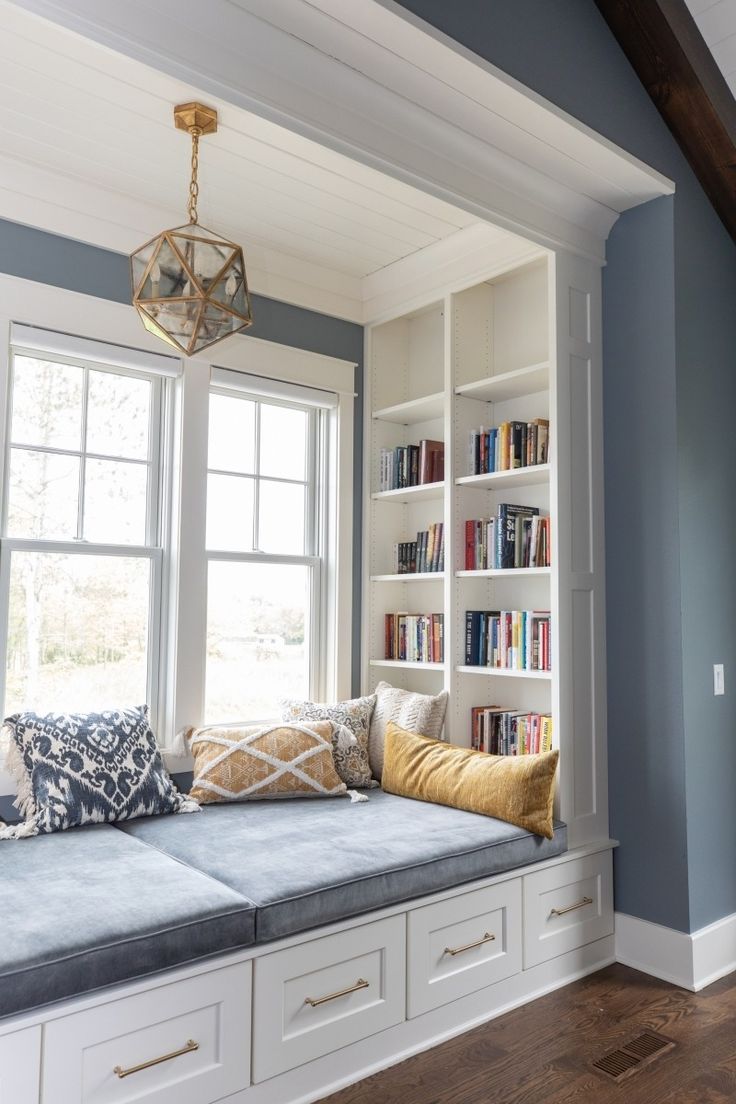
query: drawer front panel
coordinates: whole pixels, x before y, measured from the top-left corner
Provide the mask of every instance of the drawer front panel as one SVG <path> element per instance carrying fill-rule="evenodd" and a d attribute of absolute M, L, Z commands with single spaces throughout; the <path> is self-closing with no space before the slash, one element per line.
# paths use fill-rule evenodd
<path fill-rule="evenodd" d="M 0 1037 L 0 1104 L 38 1104 L 40 1091 L 41 1047 L 41 1026 L 29 1028 Z"/>
<path fill-rule="evenodd" d="M 134 1101 L 149 1104 L 209 1104 L 248 1086 L 250 1079 L 249 1059 L 251 963 L 242 963 L 86 1010 L 47 1024 L 44 1052 L 44 1104 L 127 1104 Z"/>
<path fill-rule="evenodd" d="M 521 916 L 521 878 L 498 885 L 477 890 L 434 904 L 412 910 L 408 915 L 408 1016 L 416 1016 L 492 984 L 521 970 L 522 951 Z"/>
<path fill-rule="evenodd" d="M 612 852 L 606 851 L 597 854 L 563 863 L 524 877 L 524 968 L 530 967 L 613 933 Z"/>
<path fill-rule="evenodd" d="M 398 1023 L 404 1019 L 405 995 L 405 924 L 403 916 L 395 916 L 265 956 L 255 961 L 254 1028 L 253 1074 L 255 1083 L 262 1081 Z"/>

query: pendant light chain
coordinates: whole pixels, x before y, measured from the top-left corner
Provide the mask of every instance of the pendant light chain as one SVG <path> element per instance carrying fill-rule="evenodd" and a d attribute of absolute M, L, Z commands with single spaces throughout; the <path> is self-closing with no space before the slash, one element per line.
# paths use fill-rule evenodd
<path fill-rule="evenodd" d="M 222 340 L 251 326 L 253 321 L 242 247 L 201 225 L 198 220 L 199 183 L 198 179 L 200 138 L 217 132 L 218 118 L 216 109 L 195 101 L 174 107 L 174 122 L 177 130 L 186 132 L 191 138 L 191 171 L 186 207 L 188 223 L 164 230 L 141 246 L 131 256 L 132 300 L 145 329 L 184 355 L 192 356 Z"/>
<path fill-rule="evenodd" d="M 190 129 L 192 140 L 191 171 L 191 176 L 189 194 L 188 211 L 190 224 L 196 225 L 198 221 L 197 205 L 199 192 L 198 176 L 199 158 L 199 140 L 201 133 L 201 129 L 195 126 Z"/>

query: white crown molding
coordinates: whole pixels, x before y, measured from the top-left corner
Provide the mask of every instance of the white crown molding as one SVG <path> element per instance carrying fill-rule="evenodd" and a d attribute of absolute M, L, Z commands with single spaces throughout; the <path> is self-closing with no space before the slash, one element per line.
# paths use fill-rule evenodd
<path fill-rule="evenodd" d="M 736 913 L 728 916 L 691 934 L 681 932 L 618 912 L 615 915 L 615 939 L 616 961 L 691 991 L 698 992 L 720 978 L 736 970 Z"/>
<path fill-rule="evenodd" d="M 387 0 L 212 0 L 206 5 L 182 5 L 176 0 L 159 0 L 154 6 L 137 0 L 121 5 L 115 0 L 16 0 L 18 5 L 229 102 L 260 115 L 465 209 L 480 218 L 524 235 L 543 246 L 568 249 L 603 263 L 606 236 L 621 210 L 674 190 L 672 183 L 524 87 Z"/>
<path fill-rule="evenodd" d="M 425 305 L 435 297 L 441 298 L 449 292 L 455 292 L 474 283 L 490 279 L 496 274 L 538 259 L 545 251 L 516 235 L 511 235 L 487 223 L 475 223 L 362 279 L 363 319 L 366 324 L 379 322 Z"/>

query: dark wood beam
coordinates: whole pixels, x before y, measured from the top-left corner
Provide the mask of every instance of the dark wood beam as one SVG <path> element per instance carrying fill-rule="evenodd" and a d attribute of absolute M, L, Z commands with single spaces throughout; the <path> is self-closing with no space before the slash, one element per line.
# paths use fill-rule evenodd
<path fill-rule="evenodd" d="M 732 238 L 736 241 L 736 101 L 683 0 L 596 0 L 597 5 L 658 109 L 675 137 Z"/>

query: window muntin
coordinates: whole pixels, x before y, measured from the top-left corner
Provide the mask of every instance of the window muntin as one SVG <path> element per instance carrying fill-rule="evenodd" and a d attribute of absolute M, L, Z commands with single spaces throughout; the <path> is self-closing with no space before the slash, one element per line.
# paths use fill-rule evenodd
<path fill-rule="evenodd" d="M 263 720 L 276 716 L 279 698 L 315 693 L 319 671 L 319 626 L 323 621 L 322 609 L 324 540 L 321 495 L 326 458 L 321 433 L 323 414 L 318 408 L 216 388 L 211 393 L 207 520 L 208 591 L 205 723 Z"/>
<path fill-rule="evenodd" d="M 12 352 L 0 577 L 0 615 L 4 621 L 2 674 L 5 713 L 27 708 L 38 710 L 86 710 L 147 701 L 155 718 L 158 700 L 163 561 L 160 498 L 163 380 L 157 375 L 78 360 L 16 349 Z"/>

